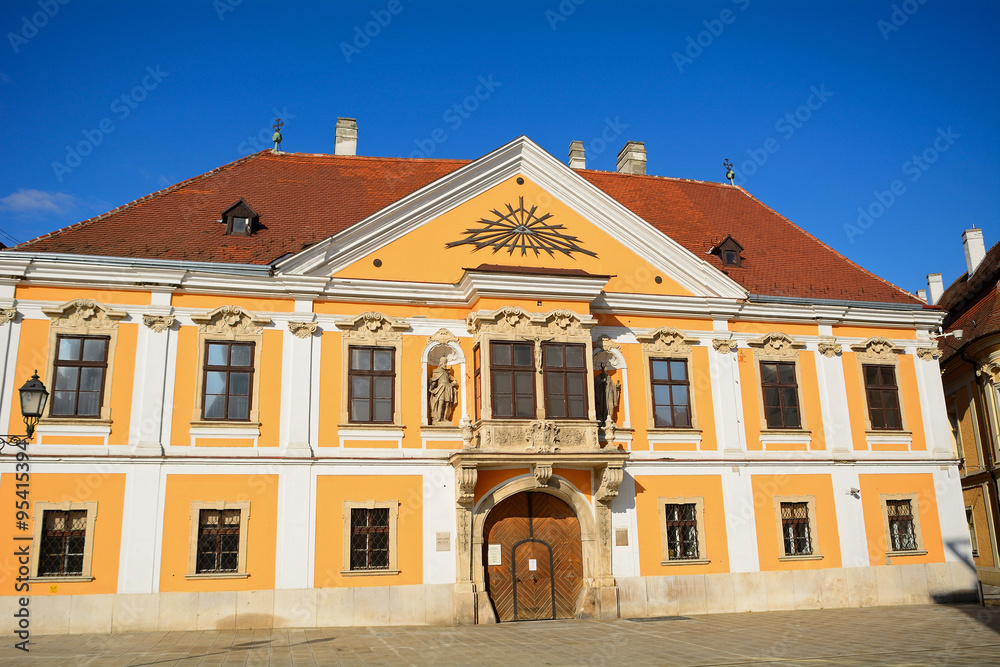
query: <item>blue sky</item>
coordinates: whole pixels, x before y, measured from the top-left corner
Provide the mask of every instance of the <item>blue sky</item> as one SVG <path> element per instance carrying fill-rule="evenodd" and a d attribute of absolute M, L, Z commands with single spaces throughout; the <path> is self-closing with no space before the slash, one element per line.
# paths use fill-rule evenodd
<path fill-rule="evenodd" d="M 588 167 L 613 171 L 616 153 L 628 139 L 646 142 L 649 174 L 723 182 L 725 157 L 736 164 L 737 183 L 847 257 L 911 292 L 924 286 L 927 272 L 942 272 L 946 286 L 965 270 L 960 231 L 973 225 L 983 228 L 988 247 L 1000 238 L 1000 56 L 996 47 L 1000 3 L 933 0 L 834 2 L 727 0 L 699 2 L 569 0 L 484 2 L 395 1 L 275 3 L 253 0 L 201 0 L 197 2 L 86 2 L 82 0 L 7 0 L 0 9 L 0 124 L 6 132 L 0 156 L 0 230 L 22 241 L 112 208 L 265 147 L 276 113 L 285 119 L 283 150 L 332 154 L 337 116 L 358 118 L 360 155 L 475 158 L 524 133 L 562 161 L 571 139 L 585 142 Z"/>

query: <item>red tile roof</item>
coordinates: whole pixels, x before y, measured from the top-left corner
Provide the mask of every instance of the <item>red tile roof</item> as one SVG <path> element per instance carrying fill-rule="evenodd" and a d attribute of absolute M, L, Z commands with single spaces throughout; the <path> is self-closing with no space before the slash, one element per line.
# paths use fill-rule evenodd
<path fill-rule="evenodd" d="M 340 231 L 464 165 L 470 161 L 272 153 L 265 150 L 183 182 L 96 217 L 16 246 L 14 250 L 266 265 L 289 253 L 295 253 Z M 688 180 L 581 170 L 577 173 L 698 256 L 723 269 L 719 258 L 705 253 L 729 234 L 744 247 L 742 267 L 727 267 L 728 275 L 754 295 L 920 304 L 915 297 L 858 266 L 735 186 Z M 260 228 L 251 237 L 225 236 L 220 213 L 242 197 L 259 213 Z"/>

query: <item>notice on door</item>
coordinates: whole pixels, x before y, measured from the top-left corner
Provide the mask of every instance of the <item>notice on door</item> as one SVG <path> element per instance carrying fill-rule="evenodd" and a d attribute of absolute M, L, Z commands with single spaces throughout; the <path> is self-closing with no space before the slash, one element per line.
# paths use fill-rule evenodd
<path fill-rule="evenodd" d="M 490 544 L 488 547 L 488 566 L 498 566 L 502 564 L 502 548 L 500 544 Z"/>
<path fill-rule="evenodd" d="M 537 569 L 537 563 L 536 559 L 529 559 L 528 563 L 529 571 L 536 571 Z"/>

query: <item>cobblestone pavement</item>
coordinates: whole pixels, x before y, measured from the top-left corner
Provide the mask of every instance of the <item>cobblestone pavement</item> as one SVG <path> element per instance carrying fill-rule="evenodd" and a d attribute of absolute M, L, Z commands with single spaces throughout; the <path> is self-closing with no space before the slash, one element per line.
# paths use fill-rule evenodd
<path fill-rule="evenodd" d="M 29 654 L 13 648 L 9 637 L 0 650 L 0 665 L 91 665 L 95 667 L 140 666 L 361 665 L 595 665 L 811 665 L 1000 665 L 1000 609 L 941 605 L 706 615 L 649 620 L 585 621 L 544 621 L 473 627 L 396 627 L 160 632 L 107 635 L 59 635 L 34 637 Z"/>

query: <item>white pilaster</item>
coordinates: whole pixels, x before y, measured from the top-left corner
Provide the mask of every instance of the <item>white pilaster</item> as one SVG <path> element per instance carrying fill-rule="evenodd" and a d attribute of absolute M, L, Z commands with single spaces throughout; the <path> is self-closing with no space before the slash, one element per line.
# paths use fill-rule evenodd
<path fill-rule="evenodd" d="M 122 524 L 118 584 L 118 594 L 155 593 L 158 589 L 159 540 L 162 529 L 161 466 L 154 463 L 129 466 L 120 472 L 126 472 L 125 496 Z"/>
<path fill-rule="evenodd" d="M 165 392 L 170 342 L 170 338 L 176 334 L 170 329 L 160 332 L 156 332 L 141 323 L 138 330 L 133 389 L 133 395 L 129 437 L 129 445 L 136 446 L 136 454 L 157 455 L 161 454 L 165 401 Z"/>
<path fill-rule="evenodd" d="M 437 466 L 423 472 L 422 495 L 422 517 L 424 529 L 423 550 L 423 561 L 424 565 L 423 584 L 450 584 L 456 582 L 456 539 L 455 530 L 457 523 L 454 483 L 454 470 L 449 466 Z M 447 533 L 450 546 L 447 551 L 437 551 L 437 537 L 439 533 Z"/>
<path fill-rule="evenodd" d="M 832 452 L 848 453 L 853 451 L 853 443 L 842 358 L 838 353 L 830 358 L 816 350 L 815 355 L 824 433 L 827 449 Z"/>
<path fill-rule="evenodd" d="M 932 358 L 924 360 L 914 355 L 917 385 L 927 449 L 934 456 L 950 458 L 954 456 L 952 439 L 941 377 L 939 362 Z M 964 525 L 964 509 L 963 511 L 963 527 Z"/>
<path fill-rule="evenodd" d="M 6 433 L 10 421 L 12 409 L 20 411 L 19 398 L 17 391 L 31 376 L 23 378 L 20 385 L 15 375 L 17 364 L 17 356 L 20 332 L 20 316 L 16 315 L 14 320 L 0 327 L 0 432 Z M 42 368 L 42 374 L 46 370 Z M 17 405 L 16 409 L 11 407 Z"/>
<path fill-rule="evenodd" d="M 278 523 L 275 559 L 275 589 L 298 589 L 311 587 L 310 574 L 310 561 L 313 550 L 311 540 L 310 503 L 314 490 L 312 484 L 313 479 L 309 464 L 290 464 L 281 466 L 279 474 L 278 505 Z M 251 510 L 251 527 L 253 524 L 253 510 Z"/>
<path fill-rule="evenodd" d="M 635 480 L 631 473 L 626 468 L 619 488 L 618 495 L 611 501 L 612 523 L 612 574 L 616 577 L 627 577 L 640 576 L 640 568 L 638 544 L 638 531 L 635 501 Z M 628 537 L 628 544 L 624 546 L 617 546 L 615 538 L 616 530 L 627 529 Z"/>
<path fill-rule="evenodd" d="M 842 567 L 861 567 L 869 565 L 868 545 L 864 520 L 862 498 L 849 494 L 852 489 L 860 489 L 859 474 L 854 466 L 833 466 L 831 470 L 832 482 L 842 562 Z"/>
<path fill-rule="evenodd" d="M 743 426 L 743 410 L 736 352 L 722 353 L 714 348 L 710 339 L 704 339 L 708 346 L 709 363 L 718 443 L 719 449 L 729 455 L 733 454 L 740 455 L 746 451 L 746 436 Z M 730 335 L 727 321 L 715 320 L 715 331 L 727 337 Z"/>
<path fill-rule="evenodd" d="M 281 405 L 279 428 L 279 443 L 290 456 L 311 456 L 310 442 L 313 430 L 312 423 L 315 418 L 312 410 L 313 374 L 319 370 L 313 367 L 313 348 L 315 344 L 315 335 L 310 333 L 304 337 L 296 336 L 286 327 L 283 333 L 283 345 Z M 295 300 L 296 316 L 300 321 L 313 322 L 312 301 Z"/>
<path fill-rule="evenodd" d="M 933 471 L 934 481 L 945 560 L 949 562 L 963 562 L 974 568 L 971 541 L 965 511 L 965 502 L 958 470 L 956 465 L 947 465 Z"/>
<path fill-rule="evenodd" d="M 724 507 L 725 511 L 730 572 L 756 572 L 760 569 L 759 564 L 753 495 L 750 471 L 745 467 L 737 467 L 734 469 L 723 469 L 722 474 Z"/>

